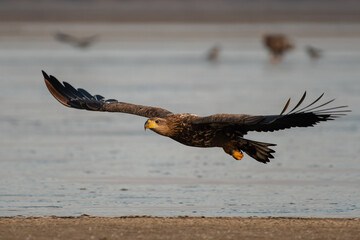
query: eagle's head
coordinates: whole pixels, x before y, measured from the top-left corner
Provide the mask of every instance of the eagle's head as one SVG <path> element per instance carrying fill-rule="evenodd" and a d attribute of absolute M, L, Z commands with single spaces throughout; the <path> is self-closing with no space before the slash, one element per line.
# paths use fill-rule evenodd
<path fill-rule="evenodd" d="M 167 119 L 163 118 L 154 117 L 149 119 L 145 122 L 144 129 L 149 129 L 159 134 L 166 136 L 170 136 L 171 131 L 168 125 L 168 123 Z"/>

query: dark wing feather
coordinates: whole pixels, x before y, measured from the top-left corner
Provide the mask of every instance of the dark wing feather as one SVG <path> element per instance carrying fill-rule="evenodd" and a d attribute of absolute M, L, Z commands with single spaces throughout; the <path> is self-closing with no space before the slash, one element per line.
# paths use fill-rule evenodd
<path fill-rule="evenodd" d="M 335 100 L 332 100 L 311 108 L 310 107 L 320 100 L 323 94 L 313 102 L 300 110 L 297 110 L 305 99 L 306 94 L 304 94 L 297 105 L 293 109 L 287 113 L 283 114 L 289 105 L 289 100 L 285 105 L 284 109 L 280 115 L 272 115 L 256 116 L 240 114 L 218 114 L 206 117 L 196 119 L 193 123 L 196 124 L 209 124 L 215 128 L 221 128 L 228 129 L 230 128 L 240 136 L 244 135 L 249 131 L 253 131 L 264 132 L 281 130 L 294 127 L 308 127 L 313 126 L 322 121 L 334 120 L 336 118 L 346 115 L 350 110 L 346 109 L 348 106 L 340 106 L 328 108 L 321 108 Z"/>
<path fill-rule="evenodd" d="M 114 99 L 105 100 L 103 96 L 99 95 L 92 95 L 85 90 L 80 88 L 76 89 L 66 82 L 62 84 L 53 76 L 49 76 L 43 71 L 42 71 L 46 85 L 51 94 L 61 103 L 66 106 L 79 109 L 83 109 L 96 111 L 120 112 L 137 115 L 150 118 L 153 117 L 163 117 L 169 114 L 173 114 L 169 111 L 161 108 L 146 106 L 132 104 L 120 102 Z"/>
<path fill-rule="evenodd" d="M 295 127 L 310 127 L 315 125 L 320 122 L 332 120 L 345 115 L 351 110 L 346 109 L 348 106 L 340 106 L 328 108 L 321 108 L 327 105 L 334 101 L 335 99 L 329 101 L 314 107 L 310 108 L 312 106 L 322 98 L 323 94 L 318 98 L 314 101 L 305 107 L 299 110 L 296 109 L 300 106 L 304 99 L 306 94 L 305 93 L 299 102 L 291 111 L 286 114 L 280 115 L 274 115 L 262 116 L 261 120 L 261 116 L 249 117 L 259 121 L 253 124 L 249 124 L 243 128 L 247 131 L 275 131 Z"/>

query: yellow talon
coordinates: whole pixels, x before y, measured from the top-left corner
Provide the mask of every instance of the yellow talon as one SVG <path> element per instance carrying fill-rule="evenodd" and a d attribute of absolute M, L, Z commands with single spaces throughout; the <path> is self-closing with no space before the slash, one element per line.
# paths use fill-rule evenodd
<path fill-rule="evenodd" d="M 239 151 L 234 151 L 232 155 L 236 160 L 241 160 L 242 159 L 244 155 Z"/>

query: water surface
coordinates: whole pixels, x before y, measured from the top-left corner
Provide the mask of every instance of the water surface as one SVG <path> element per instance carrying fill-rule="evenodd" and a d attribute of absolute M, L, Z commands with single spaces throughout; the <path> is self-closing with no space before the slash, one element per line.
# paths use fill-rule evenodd
<path fill-rule="evenodd" d="M 279 25 L 250 24 L 194 25 L 169 24 L 149 25 L 133 24 L 121 25 L 111 24 L 107 25 L 18 23 L 14 25 L 0 25 L 0 109 L 0 216 L 45 216 L 49 215 L 76 216 L 83 214 L 102 216 L 142 215 L 163 216 L 191 215 L 196 216 L 260 216 L 359 217 L 360 145 L 360 117 L 359 113 L 360 95 L 360 25 L 295 24 Z M 249 133 L 248 138 L 277 144 L 275 158 L 268 165 L 261 164 L 247 156 L 241 161 L 236 161 L 219 149 L 204 149 L 187 147 L 142 128 L 146 118 L 124 114 L 81 111 L 63 107 L 49 94 L 42 80 L 41 70 L 96 94 L 126 102 L 163 107 L 174 112 L 188 112 L 203 115 L 219 113 L 278 114 L 289 96 L 296 102 L 307 89 L 309 102 L 325 92 L 325 100 L 336 98 L 335 104 L 349 105 L 353 112 L 344 118 L 322 124 L 314 128 L 289 130 L 273 133 Z M 269 65 L 260 40 L 262 32 L 268 30 L 286 31 L 296 39 L 297 48 L 278 65 Z M 81 50 L 55 41 L 52 36 L 56 29 L 84 35 L 101 34 L 100 41 L 88 50 Z M 316 62 L 309 60 L 302 48 L 308 44 L 324 49 L 324 57 Z M 207 50 L 215 44 L 220 44 L 222 49 L 219 61 L 214 64 L 205 60 Z"/>

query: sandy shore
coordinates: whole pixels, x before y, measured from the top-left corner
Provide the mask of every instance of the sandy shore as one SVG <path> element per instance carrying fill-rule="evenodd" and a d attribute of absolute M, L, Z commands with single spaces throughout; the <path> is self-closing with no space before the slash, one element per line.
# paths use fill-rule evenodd
<path fill-rule="evenodd" d="M 42 217 L 20 218 L 0 218 L 0 239 L 94 239 L 98 240 L 121 239 L 359 239 L 360 233 L 360 219 L 328 218 L 230 218 L 226 217 L 216 218 L 186 217 L 167 218 L 153 217 L 121 217 L 111 218 L 82 216 L 84 217 Z"/>

